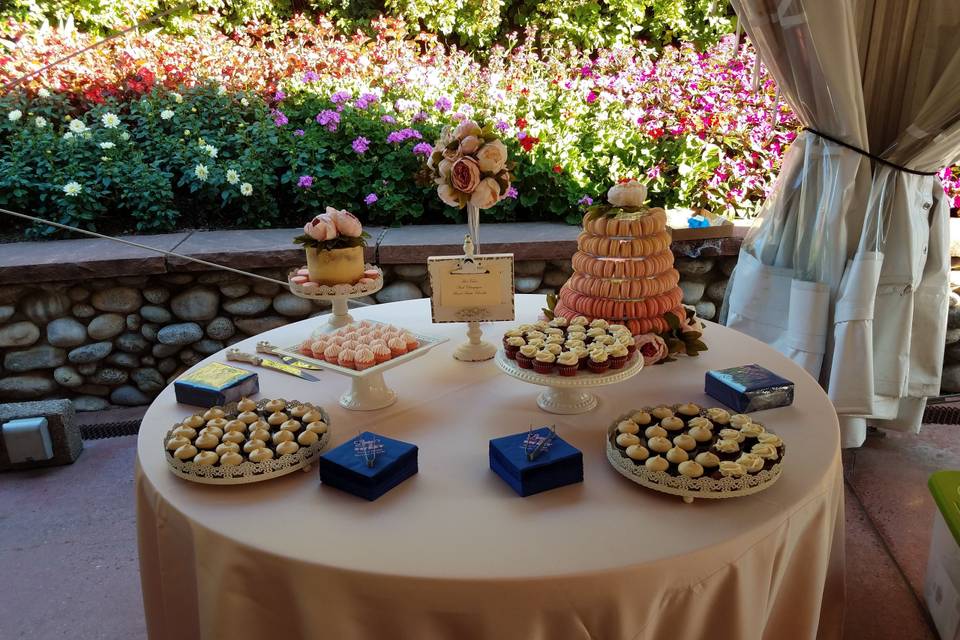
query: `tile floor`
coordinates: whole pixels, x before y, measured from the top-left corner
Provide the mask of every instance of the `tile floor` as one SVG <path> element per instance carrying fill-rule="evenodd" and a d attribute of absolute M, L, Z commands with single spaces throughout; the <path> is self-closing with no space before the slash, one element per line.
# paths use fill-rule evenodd
<path fill-rule="evenodd" d="M 76 464 L 49 470 L 3 474 L 0 481 L 0 578 L 5 586 L 0 601 L 0 634 L 4 638 L 137 640 L 145 637 L 138 573 L 132 481 L 136 438 L 131 436 L 85 442 L 85 451 Z M 960 426 L 927 425 L 919 436 L 892 434 L 882 438 L 871 437 L 862 449 L 845 452 L 848 604 L 844 639 L 849 640 L 937 640 L 922 601 L 922 586 L 934 506 L 925 485 L 930 472 L 942 468 L 960 468 Z"/>

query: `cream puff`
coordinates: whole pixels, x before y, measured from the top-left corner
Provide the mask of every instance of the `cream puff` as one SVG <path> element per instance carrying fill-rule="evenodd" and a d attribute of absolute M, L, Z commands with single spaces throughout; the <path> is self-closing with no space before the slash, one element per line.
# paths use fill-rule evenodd
<path fill-rule="evenodd" d="M 174 451 L 174 457 L 180 460 L 188 460 L 192 458 L 198 454 L 198 450 L 195 446 L 191 444 L 187 444 L 180 447 Z"/>
<path fill-rule="evenodd" d="M 278 426 L 285 422 L 289 419 L 287 414 L 282 412 L 275 412 L 270 414 L 266 421 L 273 426 Z"/>
<path fill-rule="evenodd" d="M 637 444 L 627 447 L 625 454 L 634 461 L 645 461 L 649 456 L 649 451 L 641 445 Z"/>
<path fill-rule="evenodd" d="M 236 453 L 240 453 L 240 448 L 239 444 L 231 442 L 223 442 L 216 447 L 215 451 L 218 455 L 223 456 L 223 454 L 230 452 Z"/>
<path fill-rule="evenodd" d="M 234 443 L 238 444 L 243 443 L 246 439 L 243 433 L 237 432 L 231 432 L 225 434 L 221 437 L 222 442 Z"/>
<path fill-rule="evenodd" d="M 688 452 L 678 446 L 674 446 L 666 452 L 666 459 L 670 462 L 677 464 L 688 460 L 689 458 Z"/>
<path fill-rule="evenodd" d="M 226 414 L 222 409 L 218 408 L 212 408 L 203 413 L 203 420 L 209 423 L 210 420 L 217 419 L 222 419 Z"/>
<path fill-rule="evenodd" d="M 237 404 L 237 410 L 241 412 L 251 412 L 255 411 L 257 407 L 256 402 L 244 396 Z"/>
<path fill-rule="evenodd" d="M 266 402 L 264 406 L 264 410 L 269 413 L 274 413 L 283 411 L 287 405 L 285 401 L 277 399 Z"/>
<path fill-rule="evenodd" d="M 261 440 L 256 439 L 252 439 L 243 444 L 243 451 L 248 454 L 249 454 L 256 450 L 266 447 L 266 442 Z"/>
<path fill-rule="evenodd" d="M 649 457 L 644 463 L 646 468 L 651 471 L 666 471 L 670 465 L 663 457 L 656 455 L 657 456 Z"/>
<path fill-rule="evenodd" d="M 698 478 L 704 474 L 704 467 L 694 461 L 686 460 L 688 461 L 681 462 L 678 466 L 678 471 L 681 475 L 692 478 Z"/>
<path fill-rule="evenodd" d="M 266 461 L 272 459 L 274 455 L 273 451 L 265 446 L 254 450 L 249 453 L 249 457 L 251 461 L 257 463 Z"/>
<path fill-rule="evenodd" d="M 278 431 L 272 435 L 272 441 L 274 445 L 277 445 L 284 442 L 292 441 L 296 438 L 292 432 L 282 430 Z"/>
<path fill-rule="evenodd" d="M 198 465 L 209 466 L 215 465 L 219 460 L 219 455 L 213 451 L 201 451 L 194 457 L 193 462 Z"/>
<path fill-rule="evenodd" d="M 297 442 L 292 440 L 288 441 L 282 442 L 276 446 L 276 450 L 279 455 L 284 455 L 296 453 L 299 450 L 300 446 Z"/>
<path fill-rule="evenodd" d="M 644 433 L 647 438 L 661 437 L 665 437 L 669 434 L 664 428 L 658 425 L 654 425 L 647 427 Z"/>
<path fill-rule="evenodd" d="M 220 458 L 220 464 L 223 466 L 236 466 L 242 463 L 244 460 L 243 456 L 239 453 L 233 452 L 227 452 L 222 454 Z"/>
<path fill-rule="evenodd" d="M 312 431 L 306 430 L 297 435 L 297 441 L 300 445 L 305 446 L 309 446 L 314 444 L 321 438 L 318 434 Z"/>
<path fill-rule="evenodd" d="M 634 445 L 640 444 L 640 438 L 634 434 L 626 433 L 620 433 L 616 438 L 616 442 L 619 447 L 625 448 Z"/>
<path fill-rule="evenodd" d="M 617 427 L 617 431 L 622 434 L 637 434 L 641 428 L 637 424 L 631 420 L 624 420 L 619 422 Z"/>

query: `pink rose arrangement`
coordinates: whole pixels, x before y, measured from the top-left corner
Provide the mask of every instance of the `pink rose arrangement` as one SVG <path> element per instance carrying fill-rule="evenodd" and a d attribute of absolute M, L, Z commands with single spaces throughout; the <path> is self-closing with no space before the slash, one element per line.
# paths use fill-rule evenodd
<path fill-rule="evenodd" d="M 330 250 L 362 246 L 366 246 L 366 239 L 370 237 L 363 229 L 362 224 L 358 218 L 346 210 L 338 210 L 327 206 L 325 213 L 317 215 L 304 226 L 304 233 L 294 239 L 294 243 L 307 247 L 323 250 Z"/>
<path fill-rule="evenodd" d="M 469 204 L 480 209 L 490 208 L 506 196 L 511 184 L 512 163 L 508 163 L 507 148 L 494 131 L 492 126 L 482 127 L 472 120 L 465 119 L 455 128 L 445 128 L 426 161 L 426 166 L 432 179 L 438 186 L 438 194 L 443 202 L 453 207 L 462 208 Z"/>
<path fill-rule="evenodd" d="M 663 338 L 656 334 L 651 333 L 635 337 L 636 343 L 639 351 L 644 360 L 644 365 L 649 366 L 657 363 L 665 359 L 669 354 L 669 350 L 666 343 Z"/>

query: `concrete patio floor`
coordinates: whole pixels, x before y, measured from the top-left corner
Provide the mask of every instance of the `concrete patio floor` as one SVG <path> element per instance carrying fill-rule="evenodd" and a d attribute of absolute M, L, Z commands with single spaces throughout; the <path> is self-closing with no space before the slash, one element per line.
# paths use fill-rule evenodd
<path fill-rule="evenodd" d="M 130 436 L 85 442 L 85 451 L 75 465 L 45 470 L 0 475 L 0 573 L 4 586 L 0 606 L 0 638 L 137 640 L 145 636 L 137 561 L 133 483 L 136 437 Z M 960 426 L 927 425 L 919 436 L 891 434 L 884 438 L 871 438 L 861 450 L 845 452 L 848 604 L 844 638 L 848 640 L 937 640 L 922 601 L 922 589 L 934 507 L 925 483 L 932 470 L 960 467 Z"/>

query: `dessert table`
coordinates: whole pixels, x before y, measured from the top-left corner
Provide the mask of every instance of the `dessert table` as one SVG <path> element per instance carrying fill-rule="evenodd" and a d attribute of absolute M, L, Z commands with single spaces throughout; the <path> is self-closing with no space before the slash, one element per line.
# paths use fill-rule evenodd
<path fill-rule="evenodd" d="M 366 430 L 419 445 L 419 473 L 372 503 L 320 484 L 316 470 L 247 486 L 207 486 L 183 481 L 168 470 L 162 445 L 163 433 L 197 408 L 177 404 L 170 385 L 157 397 L 144 417 L 139 436 L 136 486 L 141 573 L 149 638 L 261 638 L 562 639 L 662 639 L 840 638 L 844 598 L 844 520 L 838 420 L 826 395 L 806 372 L 768 346 L 739 333 L 708 322 L 705 338 L 711 349 L 700 356 L 645 369 L 629 381 L 596 390 L 600 405 L 590 413 L 567 416 L 544 414 L 536 405 L 537 388 L 504 375 L 492 361 L 465 364 L 450 357 L 464 329 L 460 324 L 431 325 L 427 299 L 354 309 L 356 319 L 375 318 L 425 334 L 449 336 L 452 340 L 384 376 L 400 398 L 392 407 L 372 412 L 347 411 L 336 402 L 350 380 L 327 371 L 314 383 L 259 368 L 261 397 L 303 400 L 324 406 L 331 416 L 332 448 Z M 639 406 L 689 401 L 716 406 L 703 392 L 705 370 L 756 362 L 796 382 L 795 404 L 753 415 L 783 438 L 787 449 L 782 478 L 766 491 L 749 497 L 684 504 L 679 498 L 649 491 L 622 478 L 605 458 L 605 429 L 616 416 Z M 488 468 L 488 439 L 555 422 L 559 436 L 583 451 L 584 482 L 521 499 Z M 306 336 L 326 318 L 313 318 L 282 327 L 235 345 L 250 352 L 259 338 L 286 345 Z M 543 296 L 519 295 L 516 322 L 535 320 L 544 301 Z M 483 330 L 494 341 L 511 323 L 492 323 Z M 203 362 L 224 361 L 222 351 Z"/>

